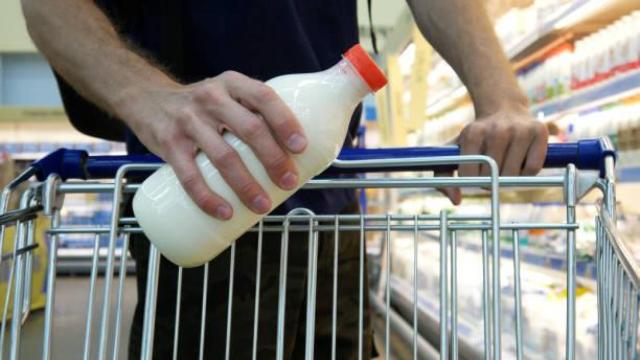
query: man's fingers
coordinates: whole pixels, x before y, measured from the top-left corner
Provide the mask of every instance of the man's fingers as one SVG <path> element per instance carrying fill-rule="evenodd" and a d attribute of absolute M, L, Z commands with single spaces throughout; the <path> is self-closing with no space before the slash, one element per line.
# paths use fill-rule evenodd
<path fill-rule="evenodd" d="M 460 188 L 454 187 L 444 187 L 442 188 L 437 188 L 437 190 L 447 197 L 451 201 L 453 205 L 458 205 L 461 203 L 462 199 Z M 436 171 L 434 174 L 435 177 L 449 177 L 453 176 L 453 172 L 442 172 Z"/>
<path fill-rule="evenodd" d="M 513 118 L 509 124 L 503 119 L 494 119 L 480 120 L 467 126 L 460 137 L 459 143 L 461 148 L 461 154 L 484 154 L 494 159 L 499 168 L 501 176 L 536 175 L 544 165 L 548 135 L 545 125 L 533 120 L 525 120 L 518 118 Z M 490 176 L 490 169 L 487 165 L 483 164 L 477 173 L 477 166 L 460 166 L 459 176 Z"/>
<path fill-rule="evenodd" d="M 186 192 L 196 204 L 199 207 L 208 214 L 222 220 L 227 220 L 231 218 L 233 214 L 232 208 L 225 200 L 215 193 L 207 186 L 201 173 L 195 162 L 192 145 L 187 142 L 183 144 L 174 144 L 174 151 L 167 151 L 167 161 L 172 167 L 175 173 Z"/>
<path fill-rule="evenodd" d="M 253 177 L 246 167 L 239 155 L 222 137 L 214 128 L 212 125 L 206 124 L 201 121 L 194 121 L 194 125 L 191 127 L 190 136 L 195 139 L 198 146 L 206 155 L 238 197 L 245 205 L 254 212 L 260 214 L 268 212 L 271 208 L 271 201 L 268 195 L 257 181 Z"/>
<path fill-rule="evenodd" d="M 501 171 L 501 176 L 519 176 L 524 164 L 526 159 L 526 155 L 529 148 L 527 145 L 532 141 L 528 133 L 521 131 L 517 131 L 514 136 L 514 138 L 509 147 Z"/>
<path fill-rule="evenodd" d="M 462 197 L 460 188 L 442 188 L 444 189 L 439 189 L 452 203 L 454 205 L 460 205 L 462 201 Z"/>
<path fill-rule="evenodd" d="M 273 182 L 278 186 L 285 190 L 290 190 L 294 188 L 298 185 L 298 173 L 295 164 L 288 153 L 280 146 L 274 137 L 268 126 L 262 118 L 248 110 L 229 97 L 217 106 L 209 109 L 210 115 L 215 117 L 218 121 L 223 123 L 235 134 L 251 147 L 253 151 L 264 166 Z"/>
<path fill-rule="evenodd" d="M 494 159 L 499 169 L 501 169 L 505 155 L 505 153 L 511 141 L 511 130 L 508 126 L 500 125 L 496 125 L 489 133 L 489 138 L 485 141 L 486 149 L 485 154 Z M 490 167 L 485 164 L 481 164 L 480 176 L 490 176 L 491 174 Z"/>
<path fill-rule="evenodd" d="M 475 131 L 471 128 L 466 128 L 460 138 L 460 149 L 461 155 L 472 155 L 481 153 L 484 137 L 482 133 Z M 480 168 L 478 164 L 463 164 L 459 166 L 458 172 L 458 176 L 478 176 Z"/>
<path fill-rule="evenodd" d="M 548 133 L 543 124 L 537 123 L 536 135 L 534 137 L 533 141 L 528 149 L 526 161 L 522 170 L 522 175 L 529 176 L 534 176 L 543 168 L 545 159 L 546 158 L 548 139 Z"/>
<path fill-rule="evenodd" d="M 307 140 L 304 131 L 291 110 L 271 87 L 261 82 L 235 72 L 227 72 L 223 74 L 222 78 L 231 96 L 238 101 L 252 110 L 260 113 L 273 132 L 280 143 L 293 153 L 300 153 L 307 147 Z"/>

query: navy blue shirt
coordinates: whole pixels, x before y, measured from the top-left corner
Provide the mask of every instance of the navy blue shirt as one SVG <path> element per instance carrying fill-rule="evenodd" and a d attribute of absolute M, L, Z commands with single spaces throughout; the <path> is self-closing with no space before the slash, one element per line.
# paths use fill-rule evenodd
<path fill-rule="evenodd" d="M 340 60 L 342 53 L 358 42 L 356 0 L 187 0 L 167 6 L 161 1 L 144 0 L 137 3 L 136 14 L 129 19 L 126 25 L 125 34 L 138 46 L 153 56 L 160 64 L 167 65 L 183 81 L 189 83 L 215 76 L 227 70 L 233 70 L 263 81 L 283 74 L 321 71 L 330 67 Z M 318 213 L 335 213 L 356 199 L 352 190 L 302 190 L 285 202 L 276 212 L 284 212 L 296 207 L 306 207 Z M 177 35 L 172 31 L 176 19 L 180 19 L 178 27 L 182 30 L 178 40 L 181 66 L 177 68 L 171 62 L 174 54 L 166 51 L 167 40 Z M 126 0 L 98 0 L 100 6 L 118 23 L 119 5 L 131 6 Z M 131 131 L 126 131 L 127 150 L 131 153 L 148 152 Z M 344 146 L 351 146 L 360 113 L 360 108 L 352 118 L 352 128 Z"/>

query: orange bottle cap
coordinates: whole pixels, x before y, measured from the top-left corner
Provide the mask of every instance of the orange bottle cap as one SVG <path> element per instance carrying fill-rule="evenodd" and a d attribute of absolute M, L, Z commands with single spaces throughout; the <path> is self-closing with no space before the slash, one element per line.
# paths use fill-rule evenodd
<path fill-rule="evenodd" d="M 356 44 L 344 53 L 344 57 L 355 69 L 360 76 L 366 83 L 373 93 L 383 87 L 387 84 L 387 79 L 382 71 L 368 53 L 362 48 L 360 44 Z"/>

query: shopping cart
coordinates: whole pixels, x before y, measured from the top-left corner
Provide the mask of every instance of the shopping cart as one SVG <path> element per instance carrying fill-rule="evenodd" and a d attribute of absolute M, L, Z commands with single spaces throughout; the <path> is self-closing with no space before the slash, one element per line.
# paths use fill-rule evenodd
<path fill-rule="evenodd" d="M 305 352 L 307 358 L 313 358 L 319 233 L 330 233 L 336 245 L 345 233 L 358 233 L 360 260 L 371 252 L 370 265 L 375 263 L 371 286 L 365 282 L 365 262 L 359 261 L 359 358 L 368 358 L 363 352 L 364 297 L 369 297 L 374 316 L 380 319 L 378 350 L 387 358 L 400 357 L 391 347 L 399 339 L 407 344 L 409 358 L 450 358 L 469 357 L 459 345 L 458 314 L 458 273 L 458 235 L 464 232 L 476 233 L 481 244 L 482 304 L 482 345 L 480 357 L 497 359 L 507 356 L 503 344 L 514 343 L 516 357 L 520 359 L 527 355 L 523 346 L 520 244 L 517 230 L 530 229 L 553 229 L 566 232 L 566 358 L 573 359 L 575 354 L 576 308 L 576 205 L 581 196 L 596 187 L 603 195 L 597 220 L 597 318 L 598 359 L 635 359 L 637 355 L 639 272 L 615 226 L 614 152 L 606 138 L 569 144 L 549 145 L 545 167 L 565 169 L 552 175 L 533 177 L 500 177 L 496 163 L 487 156 L 460 156 L 457 147 L 362 150 L 344 150 L 331 167 L 331 173 L 376 173 L 367 177 L 314 179 L 306 184 L 307 189 L 349 188 L 354 189 L 428 189 L 450 187 L 490 189 L 488 212 L 470 215 L 440 214 L 402 214 L 316 215 L 307 209 L 297 209 L 284 216 L 267 216 L 250 231 L 258 232 L 257 280 L 260 284 L 262 233 L 281 233 L 281 247 L 277 339 L 277 358 L 283 358 L 286 275 L 289 234 L 296 232 L 309 235 Z M 121 207 L 126 195 L 135 192 L 139 185 L 129 175 L 147 173 L 159 167 L 159 160 L 152 156 L 88 156 L 84 151 L 58 150 L 34 164 L 4 189 L 0 203 L 2 232 L 8 225 L 17 227 L 14 252 L 2 257 L 2 262 L 10 262 L 9 290 L 4 303 L 1 341 L 10 359 L 21 358 L 21 329 L 29 319 L 30 251 L 33 245 L 33 215 L 41 210 L 51 218 L 46 304 L 41 355 L 44 360 L 55 357 L 56 339 L 64 335 L 56 332 L 56 269 L 59 237 L 65 234 L 87 233 L 96 236 L 90 280 L 87 309 L 77 311 L 85 318 L 84 338 L 77 339 L 84 359 L 118 357 L 126 343 L 123 337 L 123 302 L 126 256 L 116 257 L 116 242 L 122 240 L 123 255 L 127 253 L 130 235 L 141 232 L 134 218 L 124 216 Z M 531 188 L 556 187 L 563 190 L 566 219 L 552 223 L 500 223 L 499 188 Z M 439 256 L 439 332 L 436 341 L 426 341 L 419 322 L 419 237 L 425 233 L 437 234 Z M 108 226 L 65 225 L 60 221 L 65 195 L 75 193 L 109 193 L 113 195 L 112 217 Z M 409 239 L 411 286 L 407 294 L 410 300 L 411 316 L 403 318 L 396 312 L 391 289 L 392 243 L 401 237 Z M 155 248 L 150 247 L 141 358 L 152 358 L 160 255 Z M 491 176 L 462 178 L 417 176 L 417 172 L 450 169 L 468 163 L 484 164 L 490 168 Z M 91 309 L 96 305 L 98 244 L 97 237 L 103 233 L 109 236 L 100 319 L 93 318 Z M 500 233 L 513 233 L 512 258 L 514 282 L 512 293 L 506 294 L 501 284 L 503 249 L 500 242 Z M 336 359 L 336 310 L 339 254 L 336 250 L 333 262 L 333 279 L 332 313 L 321 315 L 333 318 L 331 354 Z M 501 309 L 507 294 L 513 303 L 514 333 L 503 331 L 504 313 Z M 33 178 L 38 179 L 21 193 L 20 209 L 7 209 L 8 201 L 19 184 Z M 260 293 L 256 285 L 253 330 L 252 350 L 255 359 L 260 315 L 258 307 Z M 218 350 L 229 358 L 233 303 L 229 300 L 226 321 L 226 347 Z M 174 359 L 179 335 L 180 309 L 177 305 L 174 329 Z M 235 244 L 231 248 L 230 274 L 234 274 Z M 227 294 L 231 300 L 235 281 L 231 275 Z M 200 339 L 201 358 L 205 328 L 203 324 Z M 180 292 L 182 275 L 180 268 L 177 287 Z M 206 291 L 201 305 L 206 309 Z M 10 296 L 13 306 L 9 315 Z"/>

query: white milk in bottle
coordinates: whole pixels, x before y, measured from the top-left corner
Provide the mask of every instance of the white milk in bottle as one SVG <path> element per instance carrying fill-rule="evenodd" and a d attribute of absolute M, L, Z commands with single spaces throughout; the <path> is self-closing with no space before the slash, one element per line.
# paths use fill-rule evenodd
<path fill-rule="evenodd" d="M 227 200 L 233 209 L 233 217 L 225 221 L 210 217 L 190 199 L 170 166 L 165 165 L 145 180 L 135 195 L 133 202 L 134 213 L 144 233 L 166 258 L 178 265 L 188 267 L 198 266 L 210 260 L 222 252 L 235 240 L 261 219 L 263 215 L 255 214 L 243 204 L 210 161 L 203 153 L 198 153 L 196 161 L 209 187 L 215 192 Z M 315 73 L 279 76 L 267 82 L 291 109 L 304 129 L 308 144 L 304 153 L 293 155 L 299 173 L 299 187 L 328 167 L 337 156 L 345 139 L 353 111 L 365 95 L 386 85 L 386 77 L 360 45 L 355 45 L 345 53 L 342 60 L 327 70 Z M 251 149 L 232 133 L 226 133 L 222 136 L 234 148 L 254 177 L 271 197 L 273 210 L 298 189 L 285 191 L 272 182 L 263 166 Z"/>

